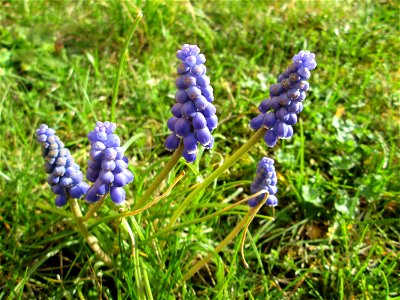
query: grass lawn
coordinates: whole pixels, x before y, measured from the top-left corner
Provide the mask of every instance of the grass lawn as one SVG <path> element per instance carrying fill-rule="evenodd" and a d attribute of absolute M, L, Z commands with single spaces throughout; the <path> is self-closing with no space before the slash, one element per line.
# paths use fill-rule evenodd
<path fill-rule="evenodd" d="M 0 7 L 0 299 L 323 299 L 396 299 L 400 298 L 399 190 L 399 76 L 399 1 L 180 1 L 5 1 Z M 154 196 L 163 194 L 184 170 L 186 174 L 160 203 L 122 223 L 115 205 L 108 198 L 88 227 L 117 266 L 110 269 L 96 258 L 78 230 L 69 207 L 55 208 L 54 197 L 46 181 L 40 144 L 36 142 L 35 131 L 43 122 L 55 129 L 84 171 L 89 157 L 88 132 L 93 130 L 96 121 L 110 120 L 113 90 L 121 49 L 139 10 L 144 14 L 133 35 L 121 74 L 116 111 L 117 132 L 126 148 L 135 181 L 126 187 L 128 212 L 172 156 L 163 146 L 169 131 L 166 125 L 174 101 L 177 60 L 176 52 L 184 43 L 197 44 L 208 60 L 205 64 L 213 86 L 219 125 L 213 132 L 216 144 L 212 150 L 201 150 L 195 164 L 187 164 L 182 157 Z M 303 49 L 315 52 L 318 65 L 309 79 L 311 87 L 291 140 L 280 140 L 274 148 L 268 148 L 262 140 L 207 188 L 193 198 L 175 223 L 187 225 L 169 229 L 171 217 L 190 192 L 252 136 L 248 123 L 258 112 L 257 105 L 269 95 L 269 87 L 291 62 L 292 56 Z M 249 209 L 245 203 L 216 217 L 201 219 L 250 195 L 250 187 L 258 161 L 264 156 L 273 157 L 278 176 L 278 207 L 261 209 L 250 225 L 244 247 L 249 269 L 245 268 L 240 256 L 240 234 L 218 254 L 213 250 L 243 218 Z M 211 253 L 212 257 L 207 265 L 186 281 L 184 276 L 191 266 Z M 130 227 L 136 242 L 134 246 L 126 228 Z M 87 213 L 90 206 L 81 200 L 81 208 Z"/>

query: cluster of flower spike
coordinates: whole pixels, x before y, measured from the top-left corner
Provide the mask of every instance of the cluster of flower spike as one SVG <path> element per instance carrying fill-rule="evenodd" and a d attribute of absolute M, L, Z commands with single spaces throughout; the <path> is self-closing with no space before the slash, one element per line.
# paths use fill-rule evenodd
<path fill-rule="evenodd" d="M 265 204 L 269 206 L 275 206 L 278 204 L 278 200 L 275 195 L 277 191 L 277 178 L 274 165 L 274 160 L 266 157 L 263 157 L 259 162 L 257 167 L 256 176 L 251 185 L 250 190 L 251 194 L 254 194 L 262 190 L 268 191 L 269 195 Z M 255 207 L 264 199 L 265 193 L 251 199 L 248 203 L 251 207 Z"/>
<path fill-rule="evenodd" d="M 80 198 L 85 194 L 89 187 L 87 183 L 83 181 L 83 176 L 79 166 L 75 163 L 73 158 L 70 154 L 69 150 L 64 147 L 64 144 L 56 134 L 55 136 L 55 131 L 43 123 L 36 132 L 37 139 L 42 145 L 42 153 L 45 160 L 45 169 L 49 176 L 47 180 L 53 193 L 57 195 L 54 203 L 58 206 L 66 205 L 68 197 L 75 198 Z"/>
<path fill-rule="evenodd" d="M 266 99 L 262 101 L 258 108 L 261 113 L 250 121 L 250 127 L 255 130 L 263 126 L 269 129 L 263 138 L 269 147 L 274 147 L 279 138 L 290 138 L 293 134 L 293 130 L 292 126 L 297 122 L 297 114 L 301 112 L 303 108 L 302 102 L 306 97 L 306 92 L 309 88 L 309 84 L 307 81 L 310 77 L 310 71 L 316 67 L 315 54 L 303 50 L 293 57 L 293 63 L 278 78 L 278 84 L 273 84 L 270 88 L 270 99 Z"/>
<path fill-rule="evenodd" d="M 168 121 L 168 127 L 173 133 L 168 136 L 165 142 L 166 150 L 173 151 L 177 149 L 182 139 L 184 147 L 182 155 L 189 162 L 194 162 L 196 158 L 198 143 L 210 150 L 213 146 L 214 140 L 211 133 L 217 126 L 218 120 L 215 106 L 211 103 L 214 99 L 209 77 L 206 74 L 206 67 L 203 65 L 206 60 L 204 55 L 200 53 L 200 49 L 195 45 L 184 44 L 181 50 L 177 51 L 177 58 L 182 61 L 177 70 L 181 76 L 177 78 L 176 83 L 177 91 L 175 97 L 175 103 L 171 111 L 173 115 Z"/>
<path fill-rule="evenodd" d="M 109 122 L 97 122 L 95 129 L 87 135 L 91 143 L 90 158 L 86 175 L 89 181 L 94 183 L 87 192 L 86 196 L 86 200 L 91 203 L 98 201 L 103 196 L 110 192 L 111 199 L 116 204 L 122 204 L 125 200 L 126 195 L 123 186 L 133 181 L 134 175 L 127 169 L 128 163 L 128 159 L 124 156 L 124 152 L 120 145 L 120 139 L 114 132 L 116 128 L 116 124 Z"/>

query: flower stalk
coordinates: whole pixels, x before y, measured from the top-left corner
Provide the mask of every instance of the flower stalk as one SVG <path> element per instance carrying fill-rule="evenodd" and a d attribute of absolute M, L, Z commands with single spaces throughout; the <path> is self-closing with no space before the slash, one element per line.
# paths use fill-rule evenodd
<path fill-rule="evenodd" d="M 106 195 L 102 196 L 100 200 L 94 203 L 86 214 L 84 218 L 83 219 L 84 222 L 87 222 L 97 211 L 103 204 L 108 195 L 107 193 Z"/>
<path fill-rule="evenodd" d="M 266 128 L 260 128 L 247 142 L 230 157 L 216 170 L 212 173 L 201 183 L 190 193 L 177 209 L 174 213 L 168 226 L 167 229 L 171 228 L 175 223 L 179 217 L 183 212 L 189 203 L 198 195 L 200 191 L 204 189 L 208 186 L 225 171 L 235 163 L 246 153 L 264 136 L 266 132 Z"/>
<path fill-rule="evenodd" d="M 182 228 L 195 224 L 204 222 L 221 215 L 226 212 L 227 212 L 240 205 L 251 200 L 252 199 L 262 194 L 266 194 L 264 190 L 262 190 L 258 192 L 232 204 L 216 212 L 197 219 L 181 223 L 174 226 L 170 228 L 163 229 L 151 236 L 151 239 L 157 238 L 160 236 L 162 236 L 167 233 L 171 232 L 180 228 Z"/>
<path fill-rule="evenodd" d="M 101 248 L 98 243 L 98 241 L 96 237 L 90 234 L 86 224 L 83 220 L 83 216 L 78 203 L 76 199 L 68 198 L 68 202 L 74 215 L 77 222 L 78 228 L 84 238 L 97 257 L 104 262 L 107 266 L 111 268 L 114 267 L 113 263 L 111 259 Z"/>
<path fill-rule="evenodd" d="M 184 147 L 182 141 L 179 146 L 175 151 L 168 162 L 162 170 L 156 177 L 148 188 L 142 196 L 138 201 L 135 207 L 135 209 L 139 209 L 143 207 L 143 205 L 147 202 L 149 198 L 153 193 L 160 185 L 162 181 L 166 178 L 175 165 L 176 165 L 180 158 Z"/>
<path fill-rule="evenodd" d="M 249 210 L 245 216 L 236 226 L 225 238 L 216 248 L 215 246 L 214 252 L 215 254 L 222 250 L 226 245 L 230 243 L 233 239 L 241 230 L 247 223 L 248 222 L 248 218 L 251 214 L 252 210 L 253 209 Z M 213 254 L 209 254 L 204 258 L 193 266 L 183 277 L 183 281 L 186 281 L 190 278 L 196 273 L 206 264 L 211 260 Z"/>
<path fill-rule="evenodd" d="M 270 194 L 266 193 L 263 200 L 255 207 L 250 209 L 245 216 L 236 226 L 217 247 L 216 246 L 213 253 L 217 254 L 219 252 L 228 244 L 229 244 L 242 229 L 245 228 L 241 241 L 241 254 L 245 267 L 248 268 L 248 265 L 244 257 L 244 242 L 247 231 L 250 224 L 254 218 L 257 213 L 265 203 L 267 200 L 269 195 Z M 187 281 L 190 278 L 196 273 L 206 264 L 211 260 L 213 254 L 210 254 L 194 265 L 183 277 L 183 281 Z M 257 194 L 261 194 L 259 191 Z M 254 198 L 254 195 L 250 196 Z"/>

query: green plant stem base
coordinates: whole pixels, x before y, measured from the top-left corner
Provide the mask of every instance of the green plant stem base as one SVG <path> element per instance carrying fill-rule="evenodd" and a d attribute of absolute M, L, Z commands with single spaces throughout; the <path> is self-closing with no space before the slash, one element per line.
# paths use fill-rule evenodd
<path fill-rule="evenodd" d="M 83 218 L 82 213 L 76 199 L 71 199 L 71 197 L 68 201 L 72 211 L 76 218 L 78 228 L 84 238 L 97 257 L 101 260 L 109 267 L 113 267 L 113 264 L 111 259 L 100 247 L 98 243 L 98 241 L 96 237 L 90 234 L 87 227 L 86 223 L 83 222 Z"/>
<path fill-rule="evenodd" d="M 249 218 L 254 210 L 255 209 L 250 209 L 244 217 L 236 226 L 225 238 L 219 245 L 215 248 L 213 253 L 211 253 L 193 266 L 183 277 L 183 281 L 187 281 L 190 278 L 197 272 L 206 264 L 210 261 L 214 253 L 215 254 L 216 254 L 220 251 L 229 243 L 233 240 L 233 239 L 247 223 L 249 220 Z"/>

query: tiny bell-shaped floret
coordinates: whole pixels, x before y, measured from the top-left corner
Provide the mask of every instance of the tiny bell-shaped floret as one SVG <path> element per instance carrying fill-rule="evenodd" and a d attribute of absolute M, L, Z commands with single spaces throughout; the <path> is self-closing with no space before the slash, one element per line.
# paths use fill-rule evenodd
<path fill-rule="evenodd" d="M 177 149 L 179 147 L 180 139 L 175 133 L 171 133 L 167 138 L 165 142 L 165 146 L 168 151 L 173 151 Z"/>

